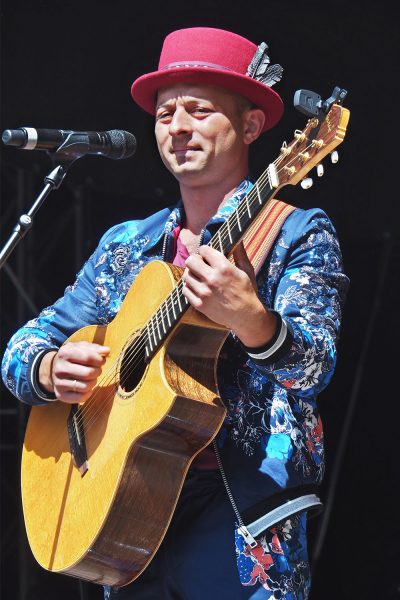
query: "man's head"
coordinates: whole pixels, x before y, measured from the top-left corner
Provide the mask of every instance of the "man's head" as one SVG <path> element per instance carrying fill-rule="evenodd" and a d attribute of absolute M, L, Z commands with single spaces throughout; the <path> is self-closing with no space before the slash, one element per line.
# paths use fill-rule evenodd
<path fill-rule="evenodd" d="M 282 69 L 279 65 L 270 65 L 266 44 L 256 45 L 241 36 L 224 30 L 200 27 L 175 31 L 168 35 L 164 42 L 157 71 L 139 77 L 132 85 L 131 91 L 133 99 L 149 113 L 155 114 L 158 91 L 164 87 L 183 83 L 187 85 L 210 85 L 225 89 L 244 98 L 263 111 L 265 118 L 263 131 L 270 129 L 278 122 L 283 112 L 283 105 L 281 99 L 271 88 L 274 83 L 280 80 Z"/>

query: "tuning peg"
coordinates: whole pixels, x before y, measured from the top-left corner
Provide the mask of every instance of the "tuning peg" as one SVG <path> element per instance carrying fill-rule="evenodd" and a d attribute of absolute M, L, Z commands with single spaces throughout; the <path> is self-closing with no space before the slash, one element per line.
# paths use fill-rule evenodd
<path fill-rule="evenodd" d="M 301 182 L 301 187 L 306 190 L 312 187 L 313 183 L 313 179 L 310 177 L 306 178 L 304 178 Z"/>
<path fill-rule="evenodd" d="M 306 136 L 306 135 L 303 131 L 299 130 L 295 130 L 294 135 L 294 136 L 297 141 L 298 142 L 302 142 L 305 140 Z"/>
<path fill-rule="evenodd" d="M 339 159 L 339 155 L 337 151 L 336 150 L 331 153 L 331 161 L 334 165 L 335 164 L 337 163 Z"/>
<path fill-rule="evenodd" d="M 324 168 L 322 164 L 323 163 L 321 163 L 317 165 L 317 173 L 318 177 L 322 177 L 324 174 Z"/>

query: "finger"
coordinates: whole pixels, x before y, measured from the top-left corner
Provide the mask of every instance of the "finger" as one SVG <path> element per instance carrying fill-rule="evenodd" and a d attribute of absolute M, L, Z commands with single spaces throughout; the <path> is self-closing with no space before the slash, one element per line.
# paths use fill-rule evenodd
<path fill-rule="evenodd" d="M 203 259 L 199 254 L 195 254 L 188 257 L 185 262 L 187 270 L 189 271 L 194 275 L 200 280 L 204 280 L 211 275 L 213 270 Z M 184 277 L 186 281 L 187 272 Z"/>
<path fill-rule="evenodd" d="M 96 381 L 84 381 L 76 379 L 62 378 L 58 378 L 55 382 L 55 388 L 59 394 L 73 394 L 80 395 L 90 393 L 95 386 Z"/>
<path fill-rule="evenodd" d="M 97 344 L 93 344 L 88 342 L 68 342 L 59 349 L 58 354 L 58 358 L 74 363 L 93 366 L 101 366 L 105 361 L 105 357 L 110 353 L 110 348 L 106 346 L 102 346 Z"/>
<path fill-rule="evenodd" d="M 67 360 L 59 359 L 53 363 L 53 378 L 74 380 L 91 381 L 95 380 L 101 375 L 101 367 L 97 366 L 89 366 L 71 362 Z"/>
<path fill-rule="evenodd" d="M 243 270 L 250 268 L 253 268 L 251 264 L 245 249 L 242 241 L 237 244 L 237 245 L 233 251 L 233 255 L 236 265 Z"/>
<path fill-rule="evenodd" d="M 210 289 L 206 282 L 195 275 L 192 271 L 188 270 L 189 271 L 185 274 L 184 281 L 184 285 L 197 295 L 201 296 L 208 297 L 211 293 Z"/>
<path fill-rule="evenodd" d="M 77 393 L 67 390 L 68 391 L 58 392 L 56 390 L 56 396 L 59 401 L 71 404 L 75 403 L 76 404 L 81 404 L 88 400 L 91 396 L 92 391 L 85 393 Z"/>
<path fill-rule="evenodd" d="M 67 342 L 62 346 L 63 348 L 67 347 L 72 346 L 83 349 L 92 350 L 101 354 L 109 354 L 110 350 L 109 346 L 83 340 L 76 342 Z"/>
<path fill-rule="evenodd" d="M 82 403 L 91 397 L 97 381 L 85 382 L 79 380 L 63 379 L 60 380 L 56 379 L 54 383 L 54 392 L 58 400 L 69 403 Z"/>
<path fill-rule="evenodd" d="M 219 251 L 207 245 L 204 245 L 199 247 L 198 254 L 212 267 L 217 266 L 221 264 L 226 262 L 230 264 L 227 258 Z"/>
<path fill-rule="evenodd" d="M 201 310 L 203 306 L 203 300 L 193 292 L 190 288 L 185 285 L 183 288 L 182 292 L 183 294 L 187 299 L 191 306 L 198 310 Z"/>
<path fill-rule="evenodd" d="M 226 276 L 230 277 L 233 273 L 234 265 L 220 252 L 208 246 L 201 246 L 199 250 L 200 256 L 206 264 L 208 264 L 211 270 L 208 273 L 208 277 L 213 273 L 218 273 L 218 277 L 222 277 Z"/>
<path fill-rule="evenodd" d="M 191 255 L 186 261 L 186 265 L 198 276 L 208 280 L 210 276 L 217 271 L 222 275 L 231 274 L 233 266 L 229 260 L 220 252 L 207 246 L 201 246 L 199 250 L 199 254 Z"/>
<path fill-rule="evenodd" d="M 110 349 L 109 347 L 91 343 L 84 342 L 80 342 L 76 344 L 76 350 L 77 362 L 87 364 L 97 365 L 101 365 L 105 362 L 105 358 L 110 354 Z"/>

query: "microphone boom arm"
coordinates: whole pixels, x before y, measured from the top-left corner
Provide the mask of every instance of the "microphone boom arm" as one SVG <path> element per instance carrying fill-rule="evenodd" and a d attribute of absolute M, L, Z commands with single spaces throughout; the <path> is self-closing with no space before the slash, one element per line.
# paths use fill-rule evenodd
<path fill-rule="evenodd" d="M 113 130 L 102 132 L 79 132 L 60 130 L 39 130 L 23 127 L 16 130 L 4 130 L 2 137 L 3 144 L 17 147 L 24 149 L 37 149 L 46 150 L 53 163 L 53 170 L 44 178 L 45 186 L 37 198 L 28 213 L 21 215 L 10 237 L 0 252 L 0 270 L 18 243 L 32 227 L 33 218 L 46 198 L 53 189 L 57 189 L 61 184 L 70 166 L 78 159 L 88 154 L 94 154 L 115 159 L 123 159 L 132 156 L 136 150 L 136 140 L 132 133 L 120 130 Z M 36 144 L 40 134 L 43 138 L 40 145 Z M 33 131 L 33 145 L 28 144 Z"/>
<path fill-rule="evenodd" d="M 41 207 L 44 201 L 53 189 L 58 189 L 62 183 L 67 173 L 68 169 L 74 161 L 78 158 L 77 156 L 69 157 L 63 153 L 58 157 L 61 159 L 59 164 L 43 179 L 45 183 L 44 187 L 35 200 L 31 208 L 26 214 L 22 214 L 13 230 L 13 232 L 0 252 L 0 271 L 17 245 L 31 228 L 33 224 L 33 218 Z M 50 153 L 54 159 L 57 154 Z"/>

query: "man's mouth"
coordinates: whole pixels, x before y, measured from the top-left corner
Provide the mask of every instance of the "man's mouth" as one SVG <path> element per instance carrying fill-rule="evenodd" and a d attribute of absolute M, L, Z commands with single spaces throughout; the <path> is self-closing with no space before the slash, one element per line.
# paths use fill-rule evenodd
<path fill-rule="evenodd" d="M 185 154 L 188 152 L 192 151 L 196 151 L 200 150 L 200 147 L 196 146 L 184 146 L 180 147 L 173 147 L 171 150 L 172 153 L 179 155 Z"/>

